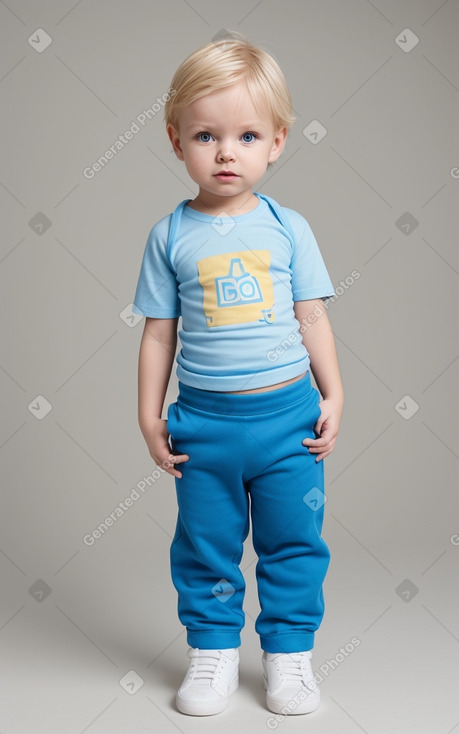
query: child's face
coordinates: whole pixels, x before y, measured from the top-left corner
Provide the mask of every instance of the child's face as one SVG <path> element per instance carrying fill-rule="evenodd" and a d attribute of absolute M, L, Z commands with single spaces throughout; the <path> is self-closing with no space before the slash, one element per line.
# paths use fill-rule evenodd
<path fill-rule="evenodd" d="M 268 163 L 277 160 L 283 149 L 288 129 L 276 130 L 268 115 L 262 116 L 256 111 L 245 84 L 241 82 L 198 99 L 181 111 L 178 122 L 179 133 L 171 125 L 166 128 L 178 158 L 184 161 L 189 175 L 200 186 L 200 195 L 205 192 L 213 197 L 238 197 L 251 191 L 254 184 L 261 179 L 266 170 Z M 233 175 L 226 174 L 229 170 Z"/>

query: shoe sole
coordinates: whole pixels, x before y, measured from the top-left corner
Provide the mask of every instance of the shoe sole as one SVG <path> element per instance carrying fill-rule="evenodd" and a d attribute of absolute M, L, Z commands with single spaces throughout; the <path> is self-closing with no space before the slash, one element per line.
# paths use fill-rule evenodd
<path fill-rule="evenodd" d="M 229 697 L 237 690 L 239 683 L 239 676 L 237 675 L 229 685 L 228 694 L 225 698 L 217 701 L 190 701 L 182 697 L 179 691 L 176 696 L 176 704 L 178 711 L 186 715 L 203 716 L 214 715 L 220 713 L 226 709 L 229 701 Z"/>
<path fill-rule="evenodd" d="M 269 693 L 266 676 L 263 676 L 263 684 L 266 691 L 266 703 L 269 710 L 273 713 L 287 715 L 298 715 L 310 713 L 316 710 L 320 704 L 320 692 L 319 690 L 306 699 L 297 704 L 296 705 L 295 697 L 289 700 L 277 698 Z"/>

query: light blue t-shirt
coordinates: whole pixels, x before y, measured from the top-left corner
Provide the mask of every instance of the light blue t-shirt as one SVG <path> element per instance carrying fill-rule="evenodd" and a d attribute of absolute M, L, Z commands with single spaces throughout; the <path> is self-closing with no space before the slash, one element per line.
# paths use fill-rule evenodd
<path fill-rule="evenodd" d="M 132 310 L 144 316 L 163 319 L 182 317 L 178 334 L 182 347 L 177 356 L 177 377 L 182 383 L 201 389 L 217 391 L 236 391 L 269 386 L 298 376 L 308 370 L 310 359 L 302 340 L 303 329 L 295 317 L 293 306 L 295 301 L 332 297 L 334 290 L 314 235 L 307 221 L 296 211 L 282 207 L 269 197 L 257 193 L 259 200 L 257 207 L 248 213 L 232 217 L 206 215 L 187 206 L 188 200 L 183 201 L 176 210 L 156 223 L 148 235 Z"/>

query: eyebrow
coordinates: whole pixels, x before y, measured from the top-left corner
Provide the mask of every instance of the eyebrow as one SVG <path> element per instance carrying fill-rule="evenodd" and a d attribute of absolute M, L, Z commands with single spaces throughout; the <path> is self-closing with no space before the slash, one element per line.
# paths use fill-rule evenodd
<path fill-rule="evenodd" d="M 236 126 L 242 130 L 249 130 L 266 127 L 264 122 L 260 120 L 258 121 L 254 121 L 238 125 Z M 186 127 L 191 130 L 195 128 L 198 129 L 205 129 L 209 128 L 216 127 L 215 123 L 209 122 L 193 122 Z"/>

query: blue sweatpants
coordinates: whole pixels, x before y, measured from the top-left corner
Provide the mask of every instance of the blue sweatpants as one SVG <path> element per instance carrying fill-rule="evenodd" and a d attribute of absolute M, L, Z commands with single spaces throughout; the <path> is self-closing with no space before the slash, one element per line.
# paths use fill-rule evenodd
<path fill-rule="evenodd" d="M 170 550 L 172 581 L 178 593 L 178 615 L 187 632 L 187 642 L 191 647 L 209 649 L 238 647 L 245 616 L 242 607 L 245 589 L 244 577 L 239 567 L 251 516 L 253 545 L 257 556 L 256 577 L 261 611 L 255 623 L 262 650 L 289 653 L 313 649 L 314 637 L 324 614 L 323 583 L 330 557 L 328 548 L 321 536 L 324 500 L 324 468 L 301 442 L 305 437 L 316 438 L 313 428 L 320 415 L 318 391 L 312 386 L 308 371 L 302 378 L 286 386 L 262 393 L 234 394 L 197 389 L 180 383 L 177 401 L 169 406 L 167 423 L 173 454 L 186 453 L 190 460 L 179 465 L 183 478 L 175 478 L 178 508 L 177 526 Z"/>

